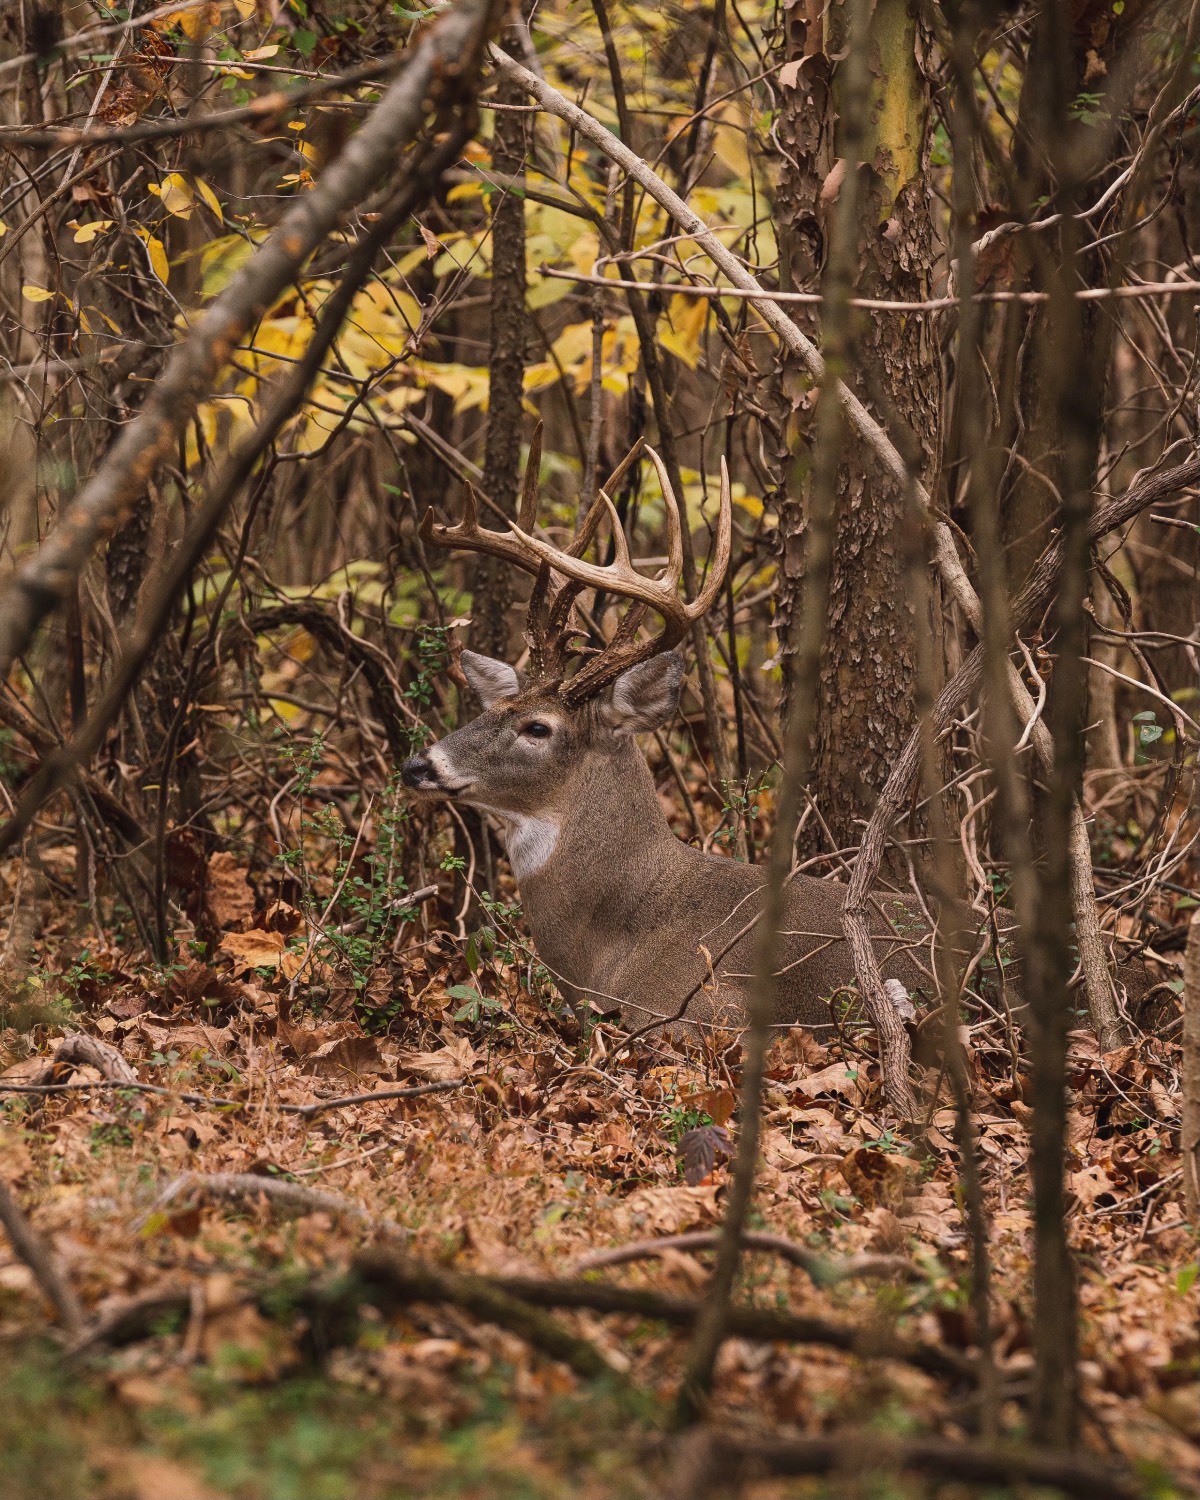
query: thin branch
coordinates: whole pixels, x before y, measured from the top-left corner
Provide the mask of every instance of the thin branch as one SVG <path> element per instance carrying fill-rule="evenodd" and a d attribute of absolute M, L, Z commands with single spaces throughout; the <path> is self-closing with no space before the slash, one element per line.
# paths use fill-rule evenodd
<path fill-rule="evenodd" d="M 181 432 L 235 349 L 277 295 L 290 285 L 302 264 L 386 172 L 393 172 L 396 150 L 414 139 L 432 112 L 471 97 L 481 52 L 500 0 L 459 0 L 459 4 L 420 36 L 403 69 L 364 124 L 325 171 L 314 189 L 295 200 L 273 233 L 191 329 L 149 391 L 138 415 L 125 425 L 101 465 L 65 509 L 56 528 L 0 591 L 0 681 L 6 679 L 16 658 L 27 650 L 41 620 L 62 601 L 97 544 L 110 535 L 157 468 L 175 449 Z"/>

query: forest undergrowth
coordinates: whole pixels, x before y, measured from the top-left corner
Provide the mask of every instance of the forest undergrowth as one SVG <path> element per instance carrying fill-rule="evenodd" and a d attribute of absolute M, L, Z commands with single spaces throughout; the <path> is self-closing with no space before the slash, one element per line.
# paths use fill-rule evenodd
<path fill-rule="evenodd" d="M 54 1494 L 114 1497 L 660 1494 L 667 1413 L 687 1333 L 635 1310 L 553 1313 L 610 1371 L 586 1380 L 527 1338 L 456 1301 L 366 1302 L 352 1321 L 332 1319 L 320 1300 L 360 1274 L 370 1246 L 403 1247 L 434 1266 L 497 1278 L 586 1278 L 694 1302 L 707 1282 L 705 1233 L 720 1223 L 740 1070 L 740 1042 L 730 1034 L 684 1049 L 595 1012 L 579 1020 L 557 995 L 527 941 L 509 876 L 467 886 L 451 827 L 433 827 L 371 763 L 369 741 L 350 723 L 308 737 L 305 713 L 280 703 L 221 723 L 231 759 L 204 758 L 201 778 L 221 785 L 223 848 L 206 857 L 183 838 L 170 856 L 180 921 L 167 965 L 139 949 L 120 904 L 79 902 L 71 840 L 2 866 L 17 933 L 6 953 L 0 1086 L 44 1091 L 5 1094 L 1 1143 L 9 1179 L 93 1322 L 89 1343 L 63 1361 L 34 1272 L 7 1247 L 0 1249 L 0 1337 L 8 1350 L 0 1402 L 7 1500 Z M 749 1252 L 738 1305 L 860 1332 L 861 1353 L 816 1340 L 730 1338 L 720 1356 L 716 1402 L 722 1424 L 955 1436 L 977 1428 L 976 1345 L 951 1102 L 935 1038 L 915 1037 L 926 1130 L 887 1128 L 870 1033 L 849 1010 L 835 1035 L 783 1031 L 771 1045 L 754 1230 L 773 1238 Z M 1195 1237 L 1183 1222 L 1178 1147 L 1180 954 L 1165 953 L 1137 1043 L 1102 1057 L 1082 1017 L 1070 1041 L 1070 1234 L 1080 1262 L 1087 1448 L 1123 1459 L 1160 1495 L 1199 1480 Z M 1012 1023 L 999 1013 L 964 1027 L 994 1261 L 992 1349 L 997 1431 L 1019 1435 L 1026 1425 L 1030 1252 L 1027 1074 Z M 1097 831 L 1114 878 L 1136 853 L 1137 820 L 1168 766 L 1151 763 L 1096 789 Z M 295 631 L 276 653 L 298 696 L 334 685 L 305 633 Z M 772 806 L 769 787 L 756 796 L 751 837 L 760 844 Z M 661 774 L 662 797 L 686 835 L 678 784 Z M 279 1201 L 279 1183 L 337 1198 Z M 684 783 L 703 804 L 702 765 L 691 763 Z M 100 1048 L 55 1058 L 80 1033 Z M 622 1264 L 620 1247 L 666 1239 Z M 785 1481 L 763 1481 L 745 1493 L 782 1494 Z M 246 796 L 251 767 L 271 788 Z"/>

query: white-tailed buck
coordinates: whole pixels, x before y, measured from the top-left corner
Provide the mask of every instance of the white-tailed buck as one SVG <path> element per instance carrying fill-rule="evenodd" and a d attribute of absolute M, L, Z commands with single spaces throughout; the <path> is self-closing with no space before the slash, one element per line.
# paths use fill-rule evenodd
<path fill-rule="evenodd" d="M 481 715 L 405 763 L 402 779 L 417 792 L 477 808 L 497 821 L 540 957 L 573 1004 L 593 999 L 605 1010 L 618 1005 L 633 1023 L 678 1017 L 684 1000 L 690 1022 L 739 1019 L 749 978 L 764 870 L 688 846 L 673 834 L 635 736 L 667 724 L 676 712 L 685 663 L 675 648 L 719 596 L 730 560 L 732 523 L 729 481 L 723 466 L 716 552 L 704 588 L 690 604 L 680 597 L 683 516 L 659 457 L 647 448 L 663 486 L 668 534 L 668 564 L 656 580 L 635 571 L 615 509 L 602 490 L 569 549 L 559 550 L 534 534 L 540 441 L 532 445 L 518 522 L 503 532 L 481 528 L 474 495 L 459 526 L 439 526 L 427 512 L 420 531 L 426 543 L 492 554 L 535 576 L 527 614 L 528 675 L 503 662 L 463 650 L 461 668 L 484 706 Z M 853 965 L 839 920 L 845 889 L 834 882 L 795 874 L 788 885 L 785 929 L 780 940 L 780 1020 L 819 1026 L 830 1021 L 830 999 L 854 980 Z M 910 991 L 928 987 L 928 938 L 908 903 L 882 897 L 878 949 L 884 976 L 899 978 Z M 584 587 L 631 601 L 609 644 L 570 672 L 572 607 Z M 583 560 L 606 512 L 611 517 L 614 561 L 604 567 Z M 638 638 L 648 610 L 663 620 L 658 635 Z"/>

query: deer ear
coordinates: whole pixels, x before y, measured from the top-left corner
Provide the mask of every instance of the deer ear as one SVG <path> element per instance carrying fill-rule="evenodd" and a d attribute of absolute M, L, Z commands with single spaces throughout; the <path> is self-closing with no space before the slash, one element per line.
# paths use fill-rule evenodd
<path fill-rule="evenodd" d="M 486 709 L 501 700 L 516 696 L 521 689 L 518 674 L 512 666 L 500 660 L 465 649 L 461 652 L 460 665 L 472 688 Z"/>
<path fill-rule="evenodd" d="M 672 650 L 629 668 L 618 676 L 603 710 L 605 719 L 617 734 L 631 734 L 656 729 L 667 723 L 677 710 L 684 671 L 683 657 Z"/>

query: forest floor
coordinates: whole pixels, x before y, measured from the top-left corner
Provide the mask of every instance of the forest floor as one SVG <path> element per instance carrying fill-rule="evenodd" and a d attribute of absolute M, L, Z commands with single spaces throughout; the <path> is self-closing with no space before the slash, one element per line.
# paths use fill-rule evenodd
<path fill-rule="evenodd" d="M 366 977 L 332 961 L 272 870 L 218 852 L 204 870 L 204 921 L 163 969 L 78 918 L 71 845 L 44 853 L 34 900 L 28 864 L 3 871 L 14 913 L 33 912 L 21 975 L 9 975 L 0 1042 L 0 1084 L 67 1089 L 8 1095 L 0 1106 L 0 1170 L 105 1336 L 65 1360 L 53 1313 L 30 1269 L 0 1240 L 0 1493 L 4 1499 L 187 1500 L 337 1500 L 340 1496 L 627 1497 L 664 1494 L 670 1410 L 688 1335 L 641 1314 L 559 1310 L 551 1315 L 609 1364 L 612 1375 L 586 1382 L 519 1335 L 443 1300 L 367 1307 L 348 1333 L 314 1314 L 314 1290 L 334 1286 L 385 1219 L 405 1228 L 409 1252 L 437 1266 L 493 1276 L 569 1277 L 584 1257 L 640 1240 L 717 1227 L 728 1178 L 720 1126 L 732 1130 L 739 1047 L 727 1036 L 692 1057 L 601 1019 L 583 1036 L 571 1013 L 549 1004 L 504 903 L 489 903 L 465 946 L 453 923 L 410 926 Z M 876 1262 L 830 1285 L 774 1252 L 748 1252 L 738 1301 L 965 1356 L 975 1352 L 953 1123 L 933 1060 L 923 1079 L 932 1117 L 921 1151 L 885 1125 L 869 1040 L 850 1031 L 827 1042 L 793 1031 L 773 1043 L 754 1224 L 831 1263 L 872 1252 Z M 1184 1494 L 1200 1483 L 1200 1338 L 1196 1313 L 1197 1241 L 1182 1217 L 1178 1166 L 1178 1026 L 1104 1058 L 1084 1028 L 1071 1037 L 1070 1230 L 1080 1263 L 1086 1449 L 1143 1476 L 1149 1495 Z M 716 1404 L 726 1430 L 964 1436 L 977 1427 L 971 1386 L 907 1359 L 859 1357 L 828 1345 L 733 1338 L 720 1355 Z M 968 1040 L 992 1240 L 998 1429 L 1015 1437 L 1025 1432 L 1032 1233 L 1024 1067 L 998 1022 L 972 1028 Z M 595 1273 L 605 1282 L 695 1299 L 707 1283 L 708 1250 L 673 1248 Z M 297 1215 L 263 1193 L 218 1200 L 185 1174 L 239 1173 L 337 1195 L 366 1212 L 366 1224 L 328 1204 Z M 740 1494 L 955 1496 L 980 1492 L 914 1475 L 873 1489 L 856 1479 L 752 1480 Z M 443 1091 L 301 1112 L 287 1107 L 433 1082 Z M 98 1068 L 52 1058 L 72 1031 L 105 1043 Z M 98 1087 L 113 1053 L 163 1093 Z M 1166 994 L 1175 988 L 1177 953 L 1164 959 Z M 329 869 L 307 892 L 335 895 Z"/>

